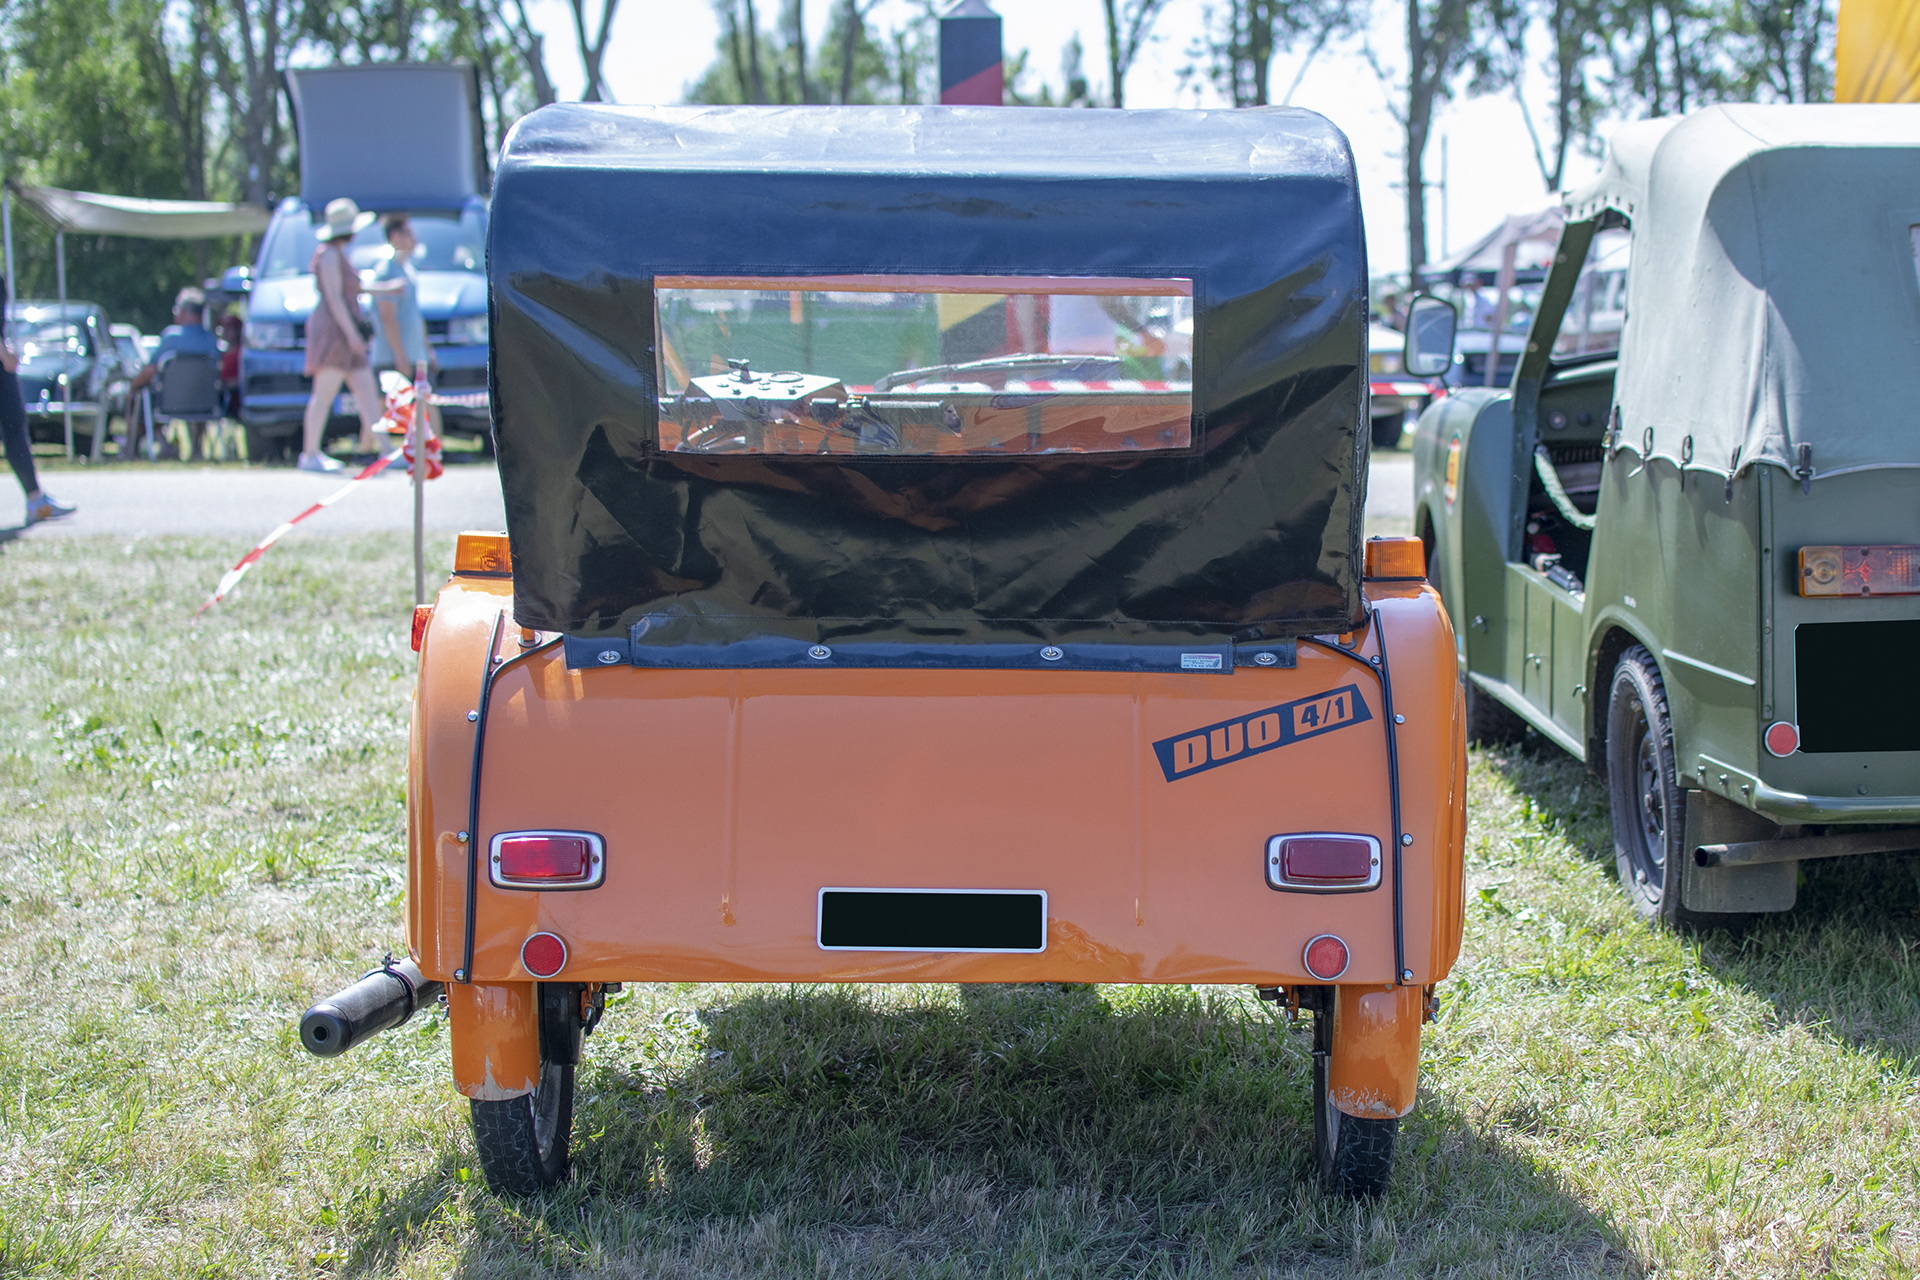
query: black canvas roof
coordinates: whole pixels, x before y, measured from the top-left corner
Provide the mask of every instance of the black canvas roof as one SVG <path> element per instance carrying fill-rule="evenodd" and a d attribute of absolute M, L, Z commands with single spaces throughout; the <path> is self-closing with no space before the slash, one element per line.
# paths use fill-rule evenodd
<path fill-rule="evenodd" d="M 1301 110 L 1127 111 L 967 108 L 637 108 L 567 105 L 539 109 L 514 127 L 500 160 L 490 228 L 494 408 L 520 624 L 585 636 L 633 637 L 633 643 L 722 645 L 761 638 L 887 642 L 1176 644 L 1340 630 L 1359 619 L 1359 537 L 1364 494 L 1366 263 L 1352 161 L 1345 138 L 1321 116 Z M 662 276 L 874 274 L 1176 277 L 1194 282 L 1193 445 L 1149 454 L 937 458 L 690 454 L 659 450 L 652 280 Z"/>

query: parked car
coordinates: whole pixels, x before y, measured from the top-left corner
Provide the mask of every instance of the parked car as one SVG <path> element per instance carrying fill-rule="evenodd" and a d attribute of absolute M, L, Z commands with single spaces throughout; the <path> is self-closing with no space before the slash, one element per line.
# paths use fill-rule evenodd
<path fill-rule="evenodd" d="M 1439 381 L 1415 378 L 1405 374 L 1402 362 L 1405 339 L 1398 330 L 1377 322 L 1369 324 L 1370 424 L 1371 445 L 1376 448 L 1398 447 L 1409 423 L 1443 386 Z"/>
<path fill-rule="evenodd" d="M 1911 679 L 1872 674 L 1920 646 L 1920 505 L 1913 501 L 1920 440 L 1909 424 L 1920 393 L 1920 277 L 1916 273 L 1920 124 L 1910 107 L 1737 105 L 1620 128 L 1600 180 L 1568 198 L 1568 222 L 1510 387 L 1457 390 L 1420 417 L 1414 444 L 1417 526 L 1457 629 L 1472 733 L 1502 739 L 1530 726 L 1608 779 L 1619 878 L 1641 913 L 1675 923 L 1792 908 L 1799 860 L 1920 845 L 1920 698 Z M 1619 350 L 1594 349 L 1609 331 Z"/>
<path fill-rule="evenodd" d="M 241 365 L 241 413 L 251 459 L 264 460 L 295 452 L 312 381 L 304 374 L 306 322 L 319 298 L 311 270 L 318 222 L 328 201 L 346 195 L 370 212 L 408 214 L 419 242 L 413 259 L 420 276 L 418 301 L 438 366 L 434 389 L 446 393 L 485 392 L 488 325 L 484 248 L 486 240 L 488 171 L 475 70 L 467 65 L 393 64 L 289 70 L 289 94 L 300 122 L 302 191 L 280 202 L 252 267 L 231 267 L 221 280 L 224 292 L 248 295 Z M 391 252 L 377 220 L 354 236 L 347 249 L 353 265 L 367 277 Z M 484 404 L 445 408 L 443 422 L 450 433 L 488 436 L 490 417 Z M 344 390 L 336 399 L 326 432 L 329 438 L 359 431 L 351 397 Z"/>
<path fill-rule="evenodd" d="M 66 443 L 66 419 L 72 418 L 76 452 L 88 452 L 94 434 L 110 415 L 110 386 L 119 373 L 119 355 L 105 313 L 96 303 L 77 301 L 20 300 L 7 304 L 8 331 L 20 358 L 18 373 L 27 409 L 30 439 L 38 443 Z"/>
<path fill-rule="evenodd" d="M 1450 630 L 1413 538 L 1362 541 L 1367 280 L 1360 205 L 1345 137 L 1307 111 L 985 112 L 954 108 L 610 108 L 546 106 L 516 124 L 501 161 L 489 247 L 498 443 L 508 533 L 461 535 L 448 585 L 414 616 L 420 659 L 410 750 L 409 955 L 309 1010 L 301 1038 L 315 1053 L 337 1053 L 445 991 L 455 1083 L 470 1100 L 480 1165 L 497 1191 L 531 1194 L 567 1176 L 575 1064 L 615 985 L 637 981 L 1242 983 L 1313 1017 L 1315 1153 L 1330 1185 L 1360 1195 L 1386 1186 L 1397 1120 L 1415 1105 L 1421 1024 L 1461 945 L 1464 729 Z M 1189 305 L 1196 342 L 1189 358 L 1173 338 Z"/>

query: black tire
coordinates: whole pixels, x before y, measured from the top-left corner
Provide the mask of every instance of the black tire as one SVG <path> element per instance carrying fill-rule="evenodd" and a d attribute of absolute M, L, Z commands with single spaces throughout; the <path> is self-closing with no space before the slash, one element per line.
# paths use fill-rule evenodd
<path fill-rule="evenodd" d="M 1406 414 L 1402 412 L 1389 415 L 1371 417 L 1370 421 L 1372 446 L 1377 449 L 1395 448 L 1399 445 L 1405 428 Z"/>
<path fill-rule="evenodd" d="M 536 1195 L 564 1181 L 570 1172 L 569 1150 L 574 1096 L 574 1066 L 544 1062 L 539 1087 L 534 1093 L 502 1101 L 471 1100 L 472 1122 L 480 1164 L 491 1188 L 498 1194 L 519 1197 Z"/>
<path fill-rule="evenodd" d="M 1612 678 L 1607 715 L 1607 772 L 1618 876 L 1639 915 L 1674 926 L 1705 921 L 1681 905 L 1678 877 L 1669 874 L 1688 853 L 1684 847 L 1686 794 L 1677 781 L 1671 724 L 1661 673 L 1646 647 L 1634 644 L 1621 654 Z"/>
<path fill-rule="evenodd" d="M 1364 1119 L 1346 1115 L 1332 1104 L 1329 1088 L 1329 1067 L 1331 1056 L 1332 1015 L 1330 1010 L 1315 1013 L 1313 1067 L 1313 1103 L 1315 1134 L 1315 1165 L 1324 1188 L 1331 1194 L 1357 1199 L 1382 1197 L 1389 1186 L 1399 1119 Z M 1330 1004 L 1335 994 L 1329 989 L 1327 998 Z"/>
<path fill-rule="evenodd" d="M 1463 677 L 1468 740 L 1486 745 L 1500 745 L 1518 742 L 1524 737 L 1528 726 L 1522 717 L 1496 698 L 1481 689 L 1470 679 Z"/>

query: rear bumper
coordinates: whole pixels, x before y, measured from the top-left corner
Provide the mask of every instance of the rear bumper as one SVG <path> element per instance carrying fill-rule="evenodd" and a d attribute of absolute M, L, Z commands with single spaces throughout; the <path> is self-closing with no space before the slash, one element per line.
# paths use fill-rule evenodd
<path fill-rule="evenodd" d="M 1812 824 L 1920 824 L 1920 796 L 1860 796 L 1806 795 L 1778 789 L 1745 771 L 1701 753 L 1698 757 L 1697 782 L 1702 789 L 1721 794 L 1783 825 Z"/>

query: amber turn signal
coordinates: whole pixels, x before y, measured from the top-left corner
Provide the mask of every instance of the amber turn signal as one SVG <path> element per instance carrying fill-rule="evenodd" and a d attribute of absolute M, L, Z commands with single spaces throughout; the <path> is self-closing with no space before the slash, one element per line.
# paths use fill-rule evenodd
<path fill-rule="evenodd" d="M 415 606 L 413 611 L 411 633 L 411 649 L 417 653 L 421 650 L 425 631 L 432 615 L 434 606 L 429 604 Z"/>
<path fill-rule="evenodd" d="M 510 575 L 512 567 L 508 536 L 503 532 L 468 531 L 458 534 L 453 570 L 457 574 Z"/>
<path fill-rule="evenodd" d="M 1799 594 L 1804 597 L 1818 597 L 1920 594 L 1920 547 L 1906 543 L 1859 546 L 1804 546 L 1799 551 Z"/>
<path fill-rule="evenodd" d="M 1425 553 L 1423 541 L 1415 537 L 1371 537 L 1365 544 L 1364 575 L 1366 579 L 1425 579 Z"/>

